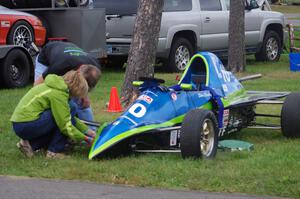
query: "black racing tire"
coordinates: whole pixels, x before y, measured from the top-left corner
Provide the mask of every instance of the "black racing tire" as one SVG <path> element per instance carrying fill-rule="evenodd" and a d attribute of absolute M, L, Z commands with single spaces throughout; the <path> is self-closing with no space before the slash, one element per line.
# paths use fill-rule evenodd
<path fill-rule="evenodd" d="M 30 24 L 25 21 L 22 20 L 15 23 L 10 30 L 7 39 L 7 44 L 18 45 L 26 48 L 27 45 L 32 43 L 33 41 L 34 43 L 34 33 L 32 28 Z"/>
<path fill-rule="evenodd" d="M 185 38 L 181 37 L 176 37 L 178 38 L 174 38 L 174 40 L 171 46 L 171 48 L 168 60 L 164 63 L 165 67 L 167 67 L 168 71 L 171 72 L 180 72 L 184 71 L 190 59 L 194 53 L 194 49 L 193 46 L 189 40 Z"/>
<path fill-rule="evenodd" d="M 213 112 L 208 110 L 200 109 L 196 109 L 188 112 L 186 115 L 182 124 L 180 139 L 181 154 L 183 158 L 198 158 L 202 157 L 207 158 L 214 158 L 216 154 L 217 150 L 218 140 L 218 133 L 217 120 Z M 204 146 L 205 142 L 203 141 L 207 141 L 208 146 L 206 150 L 204 150 Z M 209 131 L 206 131 L 207 135 L 204 135 L 204 128 Z M 208 128 L 205 128 L 205 123 Z"/>
<path fill-rule="evenodd" d="M 261 48 L 255 55 L 255 57 L 257 61 L 278 61 L 280 58 L 282 45 L 281 47 L 281 40 L 279 35 L 277 32 L 270 30 L 268 31 L 266 31 Z"/>
<path fill-rule="evenodd" d="M 30 77 L 30 63 L 27 56 L 26 55 L 21 49 L 12 49 L 1 62 L 2 67 L 1 68 L 2 81 L 5 87 L 12 88 L 16 88 L 23 87 L 28 84 Z"/>
<path fill-rule="evenodd" d="M 281 114 L 281 124 L 282 132 L 285 137 L 292 138 L 300 138 L 300 93 L 291 93 L 291 94 L 287 96 L 282 107 Z"/>

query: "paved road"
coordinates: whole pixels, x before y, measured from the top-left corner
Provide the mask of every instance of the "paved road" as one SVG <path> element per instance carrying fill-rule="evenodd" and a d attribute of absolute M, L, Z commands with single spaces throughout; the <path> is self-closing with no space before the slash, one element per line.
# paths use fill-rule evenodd
<path fill-rule="evenodd" d="M 3 199 L 141 199 L 172 199 L 176 198 L 193 199 L 264 199 L 277 199 L 273 197 L 252 197 L 243 195 L 231 194 L 212 193 L 188 191 L 177 191 L 154 189 L 138 188 L 121 186 L 111 185 L 104 185 L 75 181 L 66 181 L 44 180 L 28 178 L 12 177 L 0 176 L 0 198 Z"/>

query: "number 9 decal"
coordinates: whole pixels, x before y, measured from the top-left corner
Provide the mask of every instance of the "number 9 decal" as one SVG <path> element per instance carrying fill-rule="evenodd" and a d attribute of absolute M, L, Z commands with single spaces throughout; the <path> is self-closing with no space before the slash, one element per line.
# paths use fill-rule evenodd
<path fill-rule="evenodd" d="M 147 111 L 145 106 L 139 103 L 134 104 L 129 110 L 129 113 L 138 118 L 139 118 L 143 117 L 146 113 L 146 111 Z"/>

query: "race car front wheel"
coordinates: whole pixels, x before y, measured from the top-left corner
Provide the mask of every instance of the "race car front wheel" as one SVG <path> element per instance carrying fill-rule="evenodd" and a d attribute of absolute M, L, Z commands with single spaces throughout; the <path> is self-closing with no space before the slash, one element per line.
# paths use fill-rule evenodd
<path fill-rule="evenodd" d="M 183 158 L 198 158 L 202 157 L 207 158 L 211 158 L 215 157 L 217 150 L 218 138 L 218 134 L 217 121 L 215 116 L 212 111 L 205 110 L 201 109 L 196 109 L 187 113 L 182 124 L 181 134 L 180 139 L 180 143 L 181 153 Z"/>
<path fill-rule="evenodd" d="M 294 138 L 300 138 L 300 130 L 299 132 L 300 126 L 300 93 L 291 93 L 291 94 L 287 96 L 282 107 L 281 114 L 281 124 L 282 132 L 285 137 Z"/>

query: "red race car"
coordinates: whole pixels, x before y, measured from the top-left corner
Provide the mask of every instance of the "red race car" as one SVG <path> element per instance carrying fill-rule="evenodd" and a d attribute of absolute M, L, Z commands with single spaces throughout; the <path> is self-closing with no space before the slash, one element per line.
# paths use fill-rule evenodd
<path fill-rule="evenodd" d="M 14 44 L 15 45 L 25 46 L 33 42 L 38 46 L 42 46 L 45 42 L 46 34 L 46 30 L 41 21 L 35 16 L 27 13 L 9 9 L 0 5 L 0 45 Z"/>

